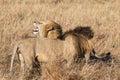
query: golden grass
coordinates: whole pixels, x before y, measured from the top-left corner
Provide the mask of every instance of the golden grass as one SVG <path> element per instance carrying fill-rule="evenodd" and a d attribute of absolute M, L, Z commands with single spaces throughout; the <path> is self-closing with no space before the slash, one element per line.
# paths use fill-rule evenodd
<path fill-rule="evenodd" d="M 39 21 L 46 20 L 52 20 L 57 22 L 62 25 L 63 31 L 74 28 L 77 26 L 91 26 L 95 33 L 94 41 L 95 45 L 95 49 L 98 53 L 106 52 L 110 51 L 113 57 L 112 61 L 109 67 L 106 63 L 99 62 L 92 65 L 83 65 L 83 68 L 80 67 L 80 65 L 76 65 L 70 66 L 70 68 L 69 69 L 61 68 L 58 64 L 54 65 L 55 64 L 47 65 L 43 65 L 42 69 L 43 75 L 39 78 L 37 79 L 44 80 L 95 80 L 120 80 L 120 51 L 119 53 L 120 47 L 120 7 L 120 1 L 118 0 L 1 0 L 0 3 L 0 79 L 4 80 L 8 80 L 8 70 L 10 66 L 10 56 L 12 53 L 13 47 L 15 42 L 21 40 L 21 36 L 25 34 L 30 32 L 30 31 L 33 27 L 32 23 L 36 20 L 41 20 Z M 49 67 L 50 69 L 50 74 L 45 68 L 45 67 Z M 19 80 L 15 76 L 14 80 L 16 79 Z"/>

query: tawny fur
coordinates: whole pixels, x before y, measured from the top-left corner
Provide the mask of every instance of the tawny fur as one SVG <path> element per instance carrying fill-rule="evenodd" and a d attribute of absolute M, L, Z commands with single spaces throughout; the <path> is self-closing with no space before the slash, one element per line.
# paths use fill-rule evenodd
<path fill-rule="evenodd" d="M 23 38 L 25 38 L 24 40 L 17 42 L 13 52 L 14 52 L 12 56 L 11 63 L 10 71 L 12 75 L 12 69 L 15 55 L 17 52 L 18 57 L 19 55 L 19 59 L 20 61 L 22 66 L 21 67 L 21 68 L 24 73 L 24 69 L 23 69 L 26 65 L 26 67 L 31 69 L 34 61 L 33 61 L 35 58 L 35 51 L 36 49 L 33 50 L 33 47 L 36 47 L 33 45 L 37 44 L 35 42 L 35 40 L 37 37 L 53 39 L 60 39 L 60 38 L 62 35 L 62 30 L 61 26 L 57 23 L 53 21 L 47 21 L 43 22 L 34 22 L 35 29 L 33 30 L 33 34 L 34 32 L 38 34 L 39 35 L 33 35 L 27 34 L 23 35 Z M 45 58 L 44 55 L 43 58 Z M 28 48 L 30 49 L 27 49 Z M 31 50 L 33 51 L 30 51 Z"/>

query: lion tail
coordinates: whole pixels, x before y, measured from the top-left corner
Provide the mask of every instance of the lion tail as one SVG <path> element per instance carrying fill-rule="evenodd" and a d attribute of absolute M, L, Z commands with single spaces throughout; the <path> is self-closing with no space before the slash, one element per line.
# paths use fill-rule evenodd
<path fill-rule="evenodd" d="M 91 56 L 89 56 L 93 59 L 96 59 L 107 60 L 110 58 L 110 54 L 112 53 L 109 52 L 101 55 L 97 55 L 94 49 L 92 49 L 91 54 Z"/>
<path fill-rule="evenodd" d="M 15 56 L 17 53 L 18 48 L 19 50 L 19 46 L 17 44 L 14 48 L 11 60 L 10 69 L 10 76 L 12 76 L 13 72 L 12 73 L 13 68 L 14 58 L 15 60 Z"/>

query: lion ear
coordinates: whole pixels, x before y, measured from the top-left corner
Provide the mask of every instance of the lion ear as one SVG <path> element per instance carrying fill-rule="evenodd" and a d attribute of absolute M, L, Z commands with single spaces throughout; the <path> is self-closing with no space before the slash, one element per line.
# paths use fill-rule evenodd
<path fill-rule="evenodd" d="M 55 30 L 54 29 L 52 26 L 48 28 L 47 31 Z"/>

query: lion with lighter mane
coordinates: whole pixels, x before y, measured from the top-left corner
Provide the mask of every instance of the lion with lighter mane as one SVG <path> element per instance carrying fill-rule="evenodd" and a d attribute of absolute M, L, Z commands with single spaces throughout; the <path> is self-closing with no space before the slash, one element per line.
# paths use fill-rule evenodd
<path fill-rule="evenodd" d="M 49 20 L 50 21 L 35 21 L 33 22 L 34 28 L 32 31 L 32 35 L 31 33 L 27 33 L 22 36 L 23 39 L 30 38 L 39 38 L 39 37 L 43 38 L 56 39 L 60 39 L 62 35 L 62 29 L 61 25 L 60 25 L 57 23 L 53 21 Z"/>
<path fill-rule="evenodd" d="M 62 35 L 62 30 L 61 25 L 60 25 L 57 23 L 53 21 L 46 21 L 42 22 L 44 21 L 37 22 L 39 21 L 34 21 L 33 26 L 34 24 L 35 29 L 33 29 L 33 33 L 36 34 L 38 34 L 39 37 L 44 38 L 55 39 L 59 39 Z"/>

